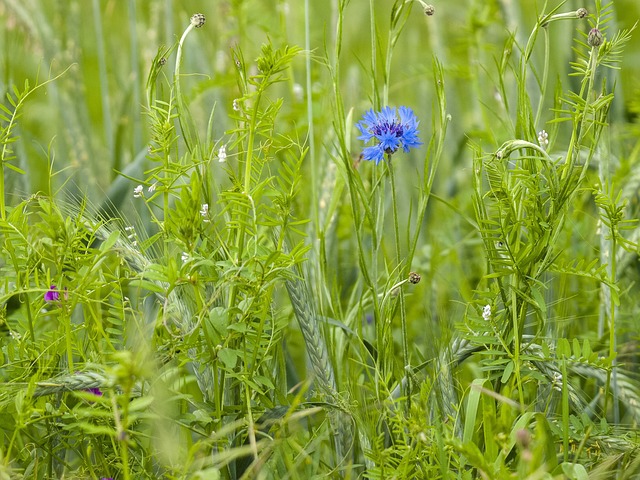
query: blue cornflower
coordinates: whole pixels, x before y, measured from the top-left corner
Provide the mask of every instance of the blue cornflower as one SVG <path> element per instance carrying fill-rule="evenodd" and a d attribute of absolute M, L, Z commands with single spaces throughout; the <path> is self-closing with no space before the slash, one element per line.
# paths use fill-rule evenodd
<path fill-rule="evenodd" d="M 417 137 L 419 132 L 417 129 L 419 122 L 410 108 L 402 106 L 396 109 L 385 107 L 378 113 L 371 109 L 364 114 L 362 120 L 356 124 L 362 135 L 357 138 L 367 143 L 374 138 L 377 144 L 364 148 L 362 157 L 366 160 L 375 160 L 376 165 L 383 159 L 385 154 L 393 155 L 401 146 L 405 153 L 422 144 Z"/>

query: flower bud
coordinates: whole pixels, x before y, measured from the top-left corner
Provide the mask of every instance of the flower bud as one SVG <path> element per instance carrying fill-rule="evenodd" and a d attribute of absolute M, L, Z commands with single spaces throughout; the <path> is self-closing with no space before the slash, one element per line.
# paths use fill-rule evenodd
<path fill-rule="evenodd" d="M 419 273 L 415 272 L 410 272 L 408 277 L 409 283 L 414 284 L 418 284 L 421 280 L 421 276 Z"/>
<path fill-rule="evenodd" d="M 525 449 L 529 447 L 531 443 L 531 435 L 529 431 L 525 429 L 521 429 L 517 431 L 516 432 L 516 440 L 518 444 L 520 444 L 521 447 Z"/>
<path fill-rule="evenodd" d="M 599 29 L 595 28 L 591 29 L 591 30 L 588 35 L 587 42 L 589 46 L 598 48 L 603 42 L 604 38 L 602 33 Z"/>
<path fill-rule="evenodd" d="M 429 16 L 433 16 L 435 12 L 435 7 L 432 5 L 429 4 L 424 7 L 424 11 L 425 15 Z"/>
<path fill-rule="evenodd" d="M 576 12 L 576 17 L 581 19 L 586 17 L 588 14 L 588 10 L 587 12 L 586 8 L 579 8 Z"/>

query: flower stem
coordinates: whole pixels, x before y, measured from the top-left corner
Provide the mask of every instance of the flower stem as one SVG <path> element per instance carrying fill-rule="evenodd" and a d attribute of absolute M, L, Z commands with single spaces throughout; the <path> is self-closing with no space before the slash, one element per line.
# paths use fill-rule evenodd
<path fill-rule="evenodd" d="M 71 319 L 66 302 L 63 300 L 62 308 L 65 313 L 63 319 L 65 331 L 65 338 L 68 364 L 69 372 L 73 373 L 75 371 L 73 359 L 73 344 L 72 340 Z"/>
<path fill-rule="evenodd" d="M 406 276 L 404 271 L 405 269 L 402 264 L 398 213 L 396 183 L 391 154 L 387 154 L 387 164 L 389 172 L 392 194 L 392 203 L 396 257 L 396 261 L 397 269 L 402 278 Z M 408 340 L 406 318 L 406 313 L 404 295 L 403 289 L 399 289 L 400 314 L 401 318 L 401 329 L 404 371 L 406 376 L 405 392 L 403 392 L 406 402 L 407 413 L 411 405 L 410 401 L 411 381 L 410 377 Z"/>

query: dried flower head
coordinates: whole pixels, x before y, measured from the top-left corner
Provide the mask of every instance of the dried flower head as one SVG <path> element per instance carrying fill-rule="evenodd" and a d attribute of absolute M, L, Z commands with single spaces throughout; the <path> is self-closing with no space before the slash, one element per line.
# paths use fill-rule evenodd
<path fill-rule="evenodd" d="M 422 144 L 418 138 L 418 121 L 413 112 L 410 108 L 403 106 L 396 109 L 385 107 L 379 112 L 371 110 L 365 113 L 361 121 L 356 124 L 362 135 L 357 138 L 366 142 L 375 139 L 376 145 L 364 148 L 363 153 L 364 160 L 374 160 L 377 164 L 383 159 L 385 154 L 392 155 L 401 147 L 405 153 Z"/>
<path fill-rule="evenodd" d="M 588 12 L 586 8 L 579 8 L 576 12 L 576 16 L 581 19 L 586 17 L 588 14 Z"/>
<path fill-rule="evenodd" d="M 424 7 L 424 11 L 425 15 L 429 16 L 433 16 L 435 12 L 435 8 L 433 5 L 429 4 L 428 4 Z"/>
<path fill-rule="evenodd" d="M 198 13 L 193 15 L 190 19 L 191 24 L 196 28 L 198 28 L 202 27 L 205 23 L 206 19 L 204 15 L 205 14 Z"/>
<path fill-rule="evenodd" d="M 414 284 L 418 284 L 421 280 L 421 276 L 419 273 L 415 272 L 410 272 L 408 277 L 409 283 Z"/>

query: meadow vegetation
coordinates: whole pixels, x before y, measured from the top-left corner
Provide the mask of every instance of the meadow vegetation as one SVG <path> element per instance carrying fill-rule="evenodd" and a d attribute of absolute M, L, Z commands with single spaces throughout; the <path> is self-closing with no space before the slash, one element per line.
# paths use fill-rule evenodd
<path fill-rule="evenodd" d="M 421 0 L 229 1 L 0 0 L 0 353 L 0 479 L 552 479 L 640 479 L 640 317 L 639 264 L 640 44 L 635 27 L 640 8 L 634 1 L 453 0 L 429 5 Z"/>

